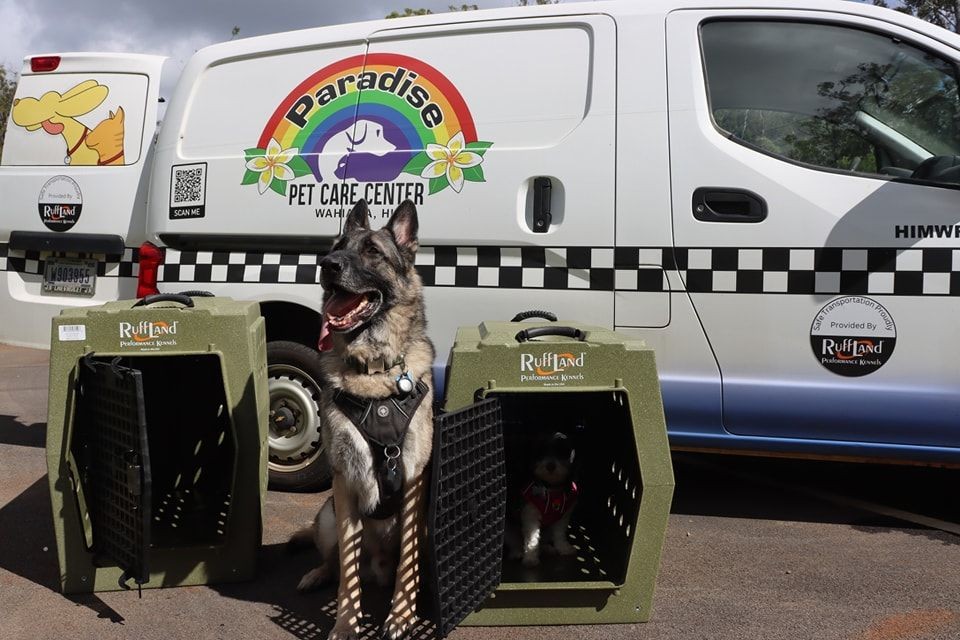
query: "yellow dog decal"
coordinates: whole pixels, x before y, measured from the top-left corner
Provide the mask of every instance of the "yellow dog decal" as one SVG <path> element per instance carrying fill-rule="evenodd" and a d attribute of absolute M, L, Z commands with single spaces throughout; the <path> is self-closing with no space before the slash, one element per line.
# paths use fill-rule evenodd
<path fill-rule="evenodd" d="M 115 145 L 111 145 L 110 156 L 103 158 L 98 150 L 88 145 L 88 137 L 92 130 L 76 118 L 91 112 L 103 103 L 109 92 L 109 88 L 93 80 L 87 80 L 78 84 L 62 94 L 55 91 L 46 92 L 39 98 L 26 97 L 14 100 L 12 111 L 13 123 L 30 131 L 36 131 L 42 128 L 48 134 L 62 136 L 66 145 L 64 164 L 75 165 L 92 165 L 113 163 L 117 162 Z M 119 151 L 122 158 L 122 141 Z M 122 128 L 122 114 L 119 123 Z"/>

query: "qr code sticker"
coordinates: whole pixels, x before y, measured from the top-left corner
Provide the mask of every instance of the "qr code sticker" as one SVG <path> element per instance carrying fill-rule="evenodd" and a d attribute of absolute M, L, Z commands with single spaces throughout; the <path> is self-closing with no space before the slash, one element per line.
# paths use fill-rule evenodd
<path fill-rule="evenodd" d="M 171 206 L 187 206 L 204 204 L 205 198 L 205 179 L 206 163 L 201 164 L 174 166 L 171 194 Z"/>

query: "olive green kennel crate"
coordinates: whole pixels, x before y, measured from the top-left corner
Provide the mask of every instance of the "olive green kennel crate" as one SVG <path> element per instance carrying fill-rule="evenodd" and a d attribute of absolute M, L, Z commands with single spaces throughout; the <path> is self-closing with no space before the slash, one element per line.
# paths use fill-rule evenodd
<path fill-rule="evenodd" d="M 457 455 L 444 454 L 441 440 L 449 438 L 439 422 L 433 464 L 440 469 L 441 502 L 445 475 L 456 477 L 471 460 L 480 460 L 478 473 L 488 478 L 484 496 L 499 490 L 489 468 L 498 460 L 475 438 L 496 419 L 503 425 L 497 436 L 505 453 L 504 474 L 508 488 L 526 480 L 510 475 L 523 473 L 516 459 L 525 435 L 541 429 L 572 432 L 580 462 L 577 480 L 580 492 L 567 534 L 577 553 L 566 557 L 543 555 L 539 567 L 528 568 L 497 550 L 475 551 L 484 544 L 501 545 L 503 527 L 478 533 L 486 525 L 474 507 L 443 503 L 431 512 L 447 508 L 446 523 L 460 523 L 468 540 L 462 549 L 439 559 L 441 589 L 448 585 L 448 601 L 482 603 L 462 624 L 494 625 L 629 623 L 648 621 L 672 496 L 674 481 L 654 354 L 644 343 L 603 328 L 560 322 L 485 322 L 476 327 L 460 327 L 451 354 L 444 409 L 455 417 L 466 412 L 500 411 L 498 417 L 488 417 L 459 435 L 466 448 Z M 499 573 L 462 561 L 464 554 L 502 562 Z M 482 596 L 464 592 L 462 582 L 484 581 Z M 480 409 L 494 399 L 498 408 Z M 444 521 L 432 525 L 443 531 Z"/>
<path fill-rule="evenodd" d="M 46 453 L 62 591 L 68 593 L 203 584 L 252 578 L 261 541 L 263 499 L 267 482 L 267 420 L 268 402 L 264 323 L 257 304 L 222 298 L 162 294 L 139 301 L 117 301 L 100 306 L 65 310 L 52 323 Z"/>

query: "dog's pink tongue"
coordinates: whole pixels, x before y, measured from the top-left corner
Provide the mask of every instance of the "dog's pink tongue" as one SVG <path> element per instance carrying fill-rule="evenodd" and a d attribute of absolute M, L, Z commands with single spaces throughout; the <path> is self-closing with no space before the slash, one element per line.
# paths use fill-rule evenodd
<path fill-rule="evenodd" d="M 323 315 L 321 323 L 321 329 L 318 344 L 318 349 L 322 352 L 333 348 L 332 335 L 327 320 L 327 316 L 341 317 L 347 314 L 361 304 L 365 298 L 365 294 L 356 294 L 334 293 L 327 301 L 323 308 Z"/>
<path fill-rule="evenodd" d="M 61 123 L 54 123 L 49 120 L 46 120 L 41 123 L 41 125 L 48 134 L 55 135 L 59 135 L 63 130 L 65 126 Z"/>
<path fill-rule="evenodd" d="M 318 343 L 318 350 L 322 352 L 332 349 L 333 347 L 332 335 L 325 319 L 321 320 L 321 326 L 320 335 Z"/>
<path fill-rule="evenodd" d="M 362 303 L 365 298 L 365 294 L 356 294 L 336 293 L 330 297 L 324 308 L 324 313 L 334 316 L 344 316 Z"/>

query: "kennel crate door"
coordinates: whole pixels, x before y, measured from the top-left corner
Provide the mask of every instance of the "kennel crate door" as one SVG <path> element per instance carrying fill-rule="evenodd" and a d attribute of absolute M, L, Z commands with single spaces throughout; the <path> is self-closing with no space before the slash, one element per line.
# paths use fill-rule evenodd
<path fill-rule="evenodd" d="M 151 493 L 151 475 L 141 371 L 118 365 L 117 360 L 105 363 L 86 356 L 79 363 L 79 373 L 77 433 L 74 438 L 74 449 L 78 454 L 82 481 L 85 487 L 93 537 L 93 550 L 99 563 L 113 562 L 124 572 L 119 582 L 122 589 L 130 588 L 126 583 L 131 577 L 137 585 L 148 582 L 150 577 L 146 559 L 150 543 Z"/>
<path fill-rule="evenodd" d="M 429 559 L 433 583 L 434 614 L 437 637 L 443 638 L 487 599 L 500 584 L 503 547 L 506 489 L 506 476 L 500 403 L 498 399 L 489 399 L 435 418 L 430 502 L 428 516 Z"/>

